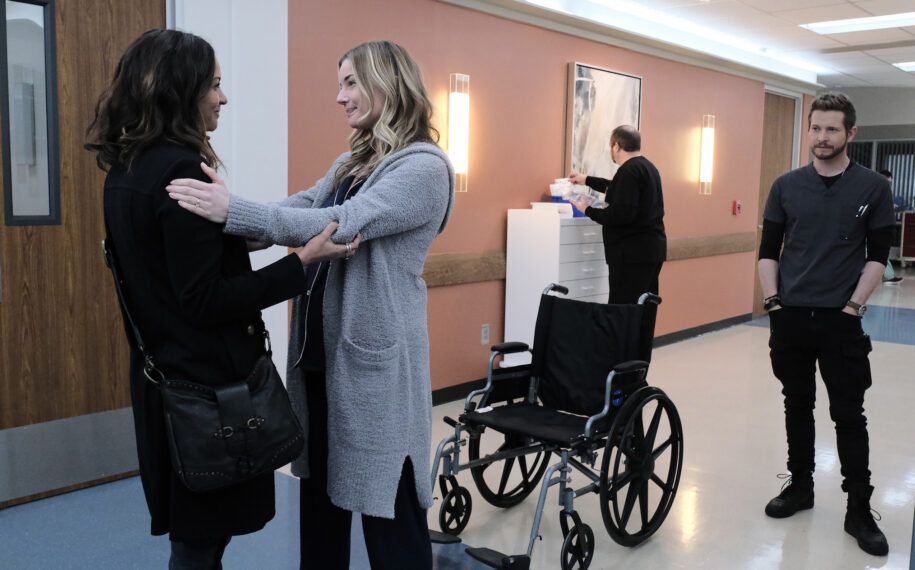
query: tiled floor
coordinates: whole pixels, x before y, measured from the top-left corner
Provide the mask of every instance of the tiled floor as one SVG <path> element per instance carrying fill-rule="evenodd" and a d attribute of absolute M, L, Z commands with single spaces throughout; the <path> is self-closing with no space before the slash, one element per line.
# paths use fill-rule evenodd
<path fill-rule="evenodd" d="M 782 485 L 776 474 L 784 471 L 785 446 L 780 391 L 769 367 L 765 318 L 654 350 L 650 382 L 664 390 L 676 404 L 682 419 L 685 444 L 683 471 L 679 491 L 668 518 L 655 536 L 636 548 L 621 548 L 606 535 L 596 494 L 577 498 L 575 507 L 595 532 L 596 552 L 591 569 L 857 569 L 862 568 L 911 569 L 915 491 L 915 397 L 910 369 L 915 363 L 915 271 L 907 269 L 902 283 L 881 285 L 871 300 L 864 327 L 874 338 L 872 361 L 874 384 L 865 398 L 871 439 L 871 468 L 876 489 L 872 505 L 884 517 L 880 524 L 891 544 L 889 557 L 872 557 L 862 552 L 842 528 L 845 498 L 841 490 L 834 435 L 823 393 L 816 414 L 819 430 L 817 443 L 816 508 L 780 521 L 764 516 L 763 507 Z M 138 481 L 134 478 L 0 511 L 0 570 L 166 568 L 168 539 L 148 536 L 148 518 Z M 297 483 L 277 473 L 277 516 L 263 532 L 233 539 L 225 555 L 225 570 L 256 568 L 263 570 L 297 568 Z M 479 496 L 467 471 L 457 477 L 473 493 L 473 513 L 462 537 L 465 543 L 517 554 L 526 550 L 537 494 L 508 510 L 493 508 Z M 550 492 L 531 568 L 559 568 L 561 537 L 555 486 Z M 473 570 L 485 567 L 466 556 L 462 546 L 435 547 L 436 569 Z M 433 411 L 434 443 L 451 432 L 440 417 L 459 414 L 461 402 L 440 405 Z M 356 516 L 352 568 L 368 569 Z M 437 528 L 439 500 L 429 512 L 430 527 Z"/>

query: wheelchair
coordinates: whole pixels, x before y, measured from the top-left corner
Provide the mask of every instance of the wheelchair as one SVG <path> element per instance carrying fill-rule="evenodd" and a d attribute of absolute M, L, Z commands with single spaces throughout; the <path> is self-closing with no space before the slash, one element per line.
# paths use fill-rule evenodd
<path fill-rule="evenodd" d="M 486 548 L 466 548 L 468 555 L 493 568 L 528 570 L 550 486 L 559 485 L 560 522 L 563 538 L 560 561 L 562 570 L 589 568 L 594 552 L 594 533 L 574 509 L 574 500 L 586 494 L 598 494 L 604 527 L 615 542 L 630 547 L 642 543 L 659 529 L 672 505 L 681 476 L 683 447 L 682 427 L 676 407 L 663 391 L 647 384 L 657 306 L 662 300 L 656 295 L 644 293 L 635 305 L 612 305 L 583 302 L 556 296 L 552 292 L 567 294 L 568 288 L 550 283 L 541 297 L 531 350 L 526 343 L 508 342 L 493 346 L 485 388 L 469 393 L 459 419 L 443 418 L 455 431 L 439 443 L 432 467 L 432 484 L 440 488 L 442 499 L 438 517 L 441 532 L 432 531 L 434 542 L 460 542 L 458 535 L 467 525 L 473 508 L 470 491 L 458 483 L 456 474 L 469 469 L 478 493 L 491 505 L 507 509 L 522 502 L 543 480 L 526 553 L 510 555 Z M 531 364 L 494 370 L 499 355 L 531 351 Z M 571 475 L 573 469 L 591 482 L 578 489 L 573 488 Z M 460 448 L 467 445 L 468 461 L 461 463 Z M 559 462 L 548 465 L 555 454 Z"/>

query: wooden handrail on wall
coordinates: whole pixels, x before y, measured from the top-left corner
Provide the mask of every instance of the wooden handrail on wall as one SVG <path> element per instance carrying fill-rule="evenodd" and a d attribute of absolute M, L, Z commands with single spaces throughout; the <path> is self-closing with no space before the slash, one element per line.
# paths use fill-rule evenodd
<path fill-rule="evenodd" d="M 427 257 L 422 276 L 428 287 L 436 287 L 501 280 L 505 280 L 505 252 L 500 250 L 489 250 L 480 252 L 434 254 Z M 705 236 L 694 236 L 668 239 L 668 261 L 673 261 L 755 251 L 757 237 L 755 232 L 736 233 Z"/>

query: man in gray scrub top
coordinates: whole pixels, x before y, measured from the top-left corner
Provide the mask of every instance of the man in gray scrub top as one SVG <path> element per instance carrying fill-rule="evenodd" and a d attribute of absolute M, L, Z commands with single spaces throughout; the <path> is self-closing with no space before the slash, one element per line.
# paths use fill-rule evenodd
<path fill-rule="evenodd" d="M 773 373 L 781 381 L 784 398 L 790 480 L 779 495 L 766 504 L 766 515 L 780 519 L 813 507 L 815 369 L 817 362 L 828 394 L 843 479 L 842 489 L 849 494 L 844 528 L 865 552 L 880 556 L 888 554 L 888 543 L 871 515 L 870 500 L 874 488 L 870 485 L 868 436 L 863 406 L 864 394 L 872 382 L 868 355 L 872 345 L 861 324 L 869 296 L 881 281 L 888 256 L 894 222 L 891 190 L 886 178 L 849 160 L 845 147 L 856 134 L 854 106 L 844 94 L 824 94 L 813 101 L 808 120 L 813 163 L 783 175 L 774 182 L 766 205 L 759 257 L 759 274 L 771 328 L 769 344 Z"/>

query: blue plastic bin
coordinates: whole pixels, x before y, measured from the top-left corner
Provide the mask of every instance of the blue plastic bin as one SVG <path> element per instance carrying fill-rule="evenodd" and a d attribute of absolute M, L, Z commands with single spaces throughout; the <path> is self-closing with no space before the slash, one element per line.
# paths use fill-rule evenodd
<path fill-rule="evenodd" d="M 587 217 L 584 213 L 580 211 L 573 205 L 571 206 L 573 217 Z M 551 196 L 551 202 L 556 203 L 570 203 L 568 200 L 564 199 L 560 196 Z"/>

